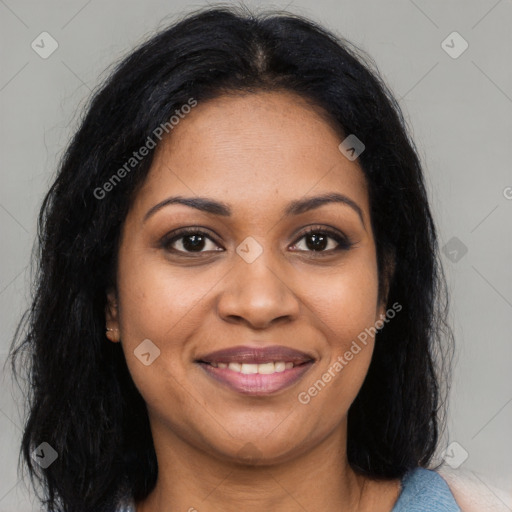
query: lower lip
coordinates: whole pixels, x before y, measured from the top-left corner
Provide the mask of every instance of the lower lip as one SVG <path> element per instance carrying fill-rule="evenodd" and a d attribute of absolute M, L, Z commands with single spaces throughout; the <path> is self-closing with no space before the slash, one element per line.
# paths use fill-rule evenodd
<path fill-rule="evenodd" d="M 205 363 L 199 363 L 207 374 L 219 382 L 240 393 L 257 396 L 262 396 L 274 393 L 290 386 L 300 379 L 313 365 L 313 361 L 301 365 L 295 366 L 293 368 L 271 374 L 244 374 L 230 370 L 227 368 L 217 368 Z"/>

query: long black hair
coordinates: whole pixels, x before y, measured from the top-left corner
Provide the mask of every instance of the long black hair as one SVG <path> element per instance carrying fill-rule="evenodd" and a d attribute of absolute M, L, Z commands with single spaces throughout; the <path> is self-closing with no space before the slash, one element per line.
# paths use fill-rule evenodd
<path fill-rule="evenodd" d="M 421 164 L 399 105 L 383 81 L 373 61 L 356 46 L 307 19 L 286 12 L 252 13 L 245 8 L 217 6 L 195 11 L 153 36 L 120 62 L 92 98 L 80 126 L 62 158 L 55 181 L 43 201 L 38 221 L 37 270 L 32 304 L 20 322 L 11 349 L 13 369 L 18 376 L 26 371 L 28 411 L 19 459 L 26 463 L 34 487 L 42 487 L 47 510 L 111 512 L 118 496 L 128 490 L 138 500 L 146 497 L 155 485 L 158 469 L 145 403 L 131 379 L 120 344 L 109 343 L 105 337 L 106 289 L 115 283 L 120 230 L 134 196 L 147 175 L 154 152 L 127 167 L 126 163 L 163 124 L 170 131 L 169 118 L 192 99 L 200 103 L 231 92 L 292 91 L 312 103 L 345 135 L 353 134 L 366 145 L 358 160 L 368 183 L 372 224 L 376 242 L 380 285 L 386 284 L 388 304 L 399 303 L 404 309 L 378 332 L 369 372 L 348 416 L 348 460 L 356 471 L 376 478 L 398 478 L 411 468 L 430 464 L 439 438 L 445 401 L 444 381 L 453 337 L 446 321 L 448 300 L 445 280 L 439 261 L 436 231 L 429 207 Z M 57 451 L 59 459 L 42 471 L 30 455 L 44 441 Z M 111 178 L 124 166 L 121 180 Z"/>

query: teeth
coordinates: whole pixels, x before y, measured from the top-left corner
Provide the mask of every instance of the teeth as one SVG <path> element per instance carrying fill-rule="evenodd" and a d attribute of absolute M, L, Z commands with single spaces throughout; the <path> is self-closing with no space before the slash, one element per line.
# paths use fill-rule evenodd
<path fill-rule="evenodd" d="M 228 368 L 233 371 L 240 372 L 241 372 L 241 369 L 242 365 L 238 363 L 234 362 L 230 363 L 229 362 Z"/>
<path fill-rule="evenodd" d="M 244 374 L 253 374 L 258 373 L 259 368 L 259 364 L 247 364 L 243 363 L 241 367 L 241 373 Z"/>
<path fill-rule="evenodd" d="M 263 374 L 267 375 L 275 373 L 279 373 L 294 367 L 294 362 L 277 361 L 275 362 L 270 362 L 258 364 L 232 362 L 228 364 L 220 362 L 219 363 L 213 362 L 209 363 L 213 366 L 222 369 L 228 368 L 229 370 L 244 374 Z"/>
<path fill-rule="evenodd" d="M 263 374 L 271 374 L 275 372 L 275 364 L 272 362 L 268 362 L 270 363 L 266 363 L 257 365 L 257 369 L 258 373 Z"/>
<path fill-rule="evenodd" d="M 274 363 L 276 373 L 277 372 L 282 372 L 284 371 L 286 367 L 286 363 L 281 361 L 279 362 Z"/>

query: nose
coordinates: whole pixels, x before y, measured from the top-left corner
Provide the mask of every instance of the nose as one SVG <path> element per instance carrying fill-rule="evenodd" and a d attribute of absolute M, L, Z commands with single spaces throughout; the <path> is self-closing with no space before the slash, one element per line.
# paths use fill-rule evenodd
<path fill-rule="evenodd" d="M 232 323 L 245 323 L 253 329 L 264 329 L 279 321 L 291 321 L 297 318 L 300 310 L 300 302 L 293 290 L 293 285 L 287 281 L 277 265 L 271 265 L 270 259 L 265 257 L 265 252 L 252 263 L 248 263 L 240 258 L 236 261 L 235 265 L 225 278 L 225 286 L 218 302 L 218 313 L 223 320 Z"/>

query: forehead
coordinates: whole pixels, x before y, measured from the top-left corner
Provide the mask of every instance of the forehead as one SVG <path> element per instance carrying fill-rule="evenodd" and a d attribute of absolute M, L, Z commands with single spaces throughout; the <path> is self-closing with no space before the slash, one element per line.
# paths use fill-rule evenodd
<path fill-rule="evenodd" d="M 224 96 L 199 104 L 179 122 L 157 148 L 149 174 L 135 202 L 144 207 L 162 200 L 170 194 L 176 194 L 209 196 L 236 205 L 268 210 L 282 203 L 307 195 L 330 192 L 342 192 L 358 202 L 363 210 L 368 208 L 367 199 L 366 180 L 357 162 L 349 160 L 337 149 L 343 137 L 318 109 L 293 93 L 277 92 L 264 92 Z"/>

